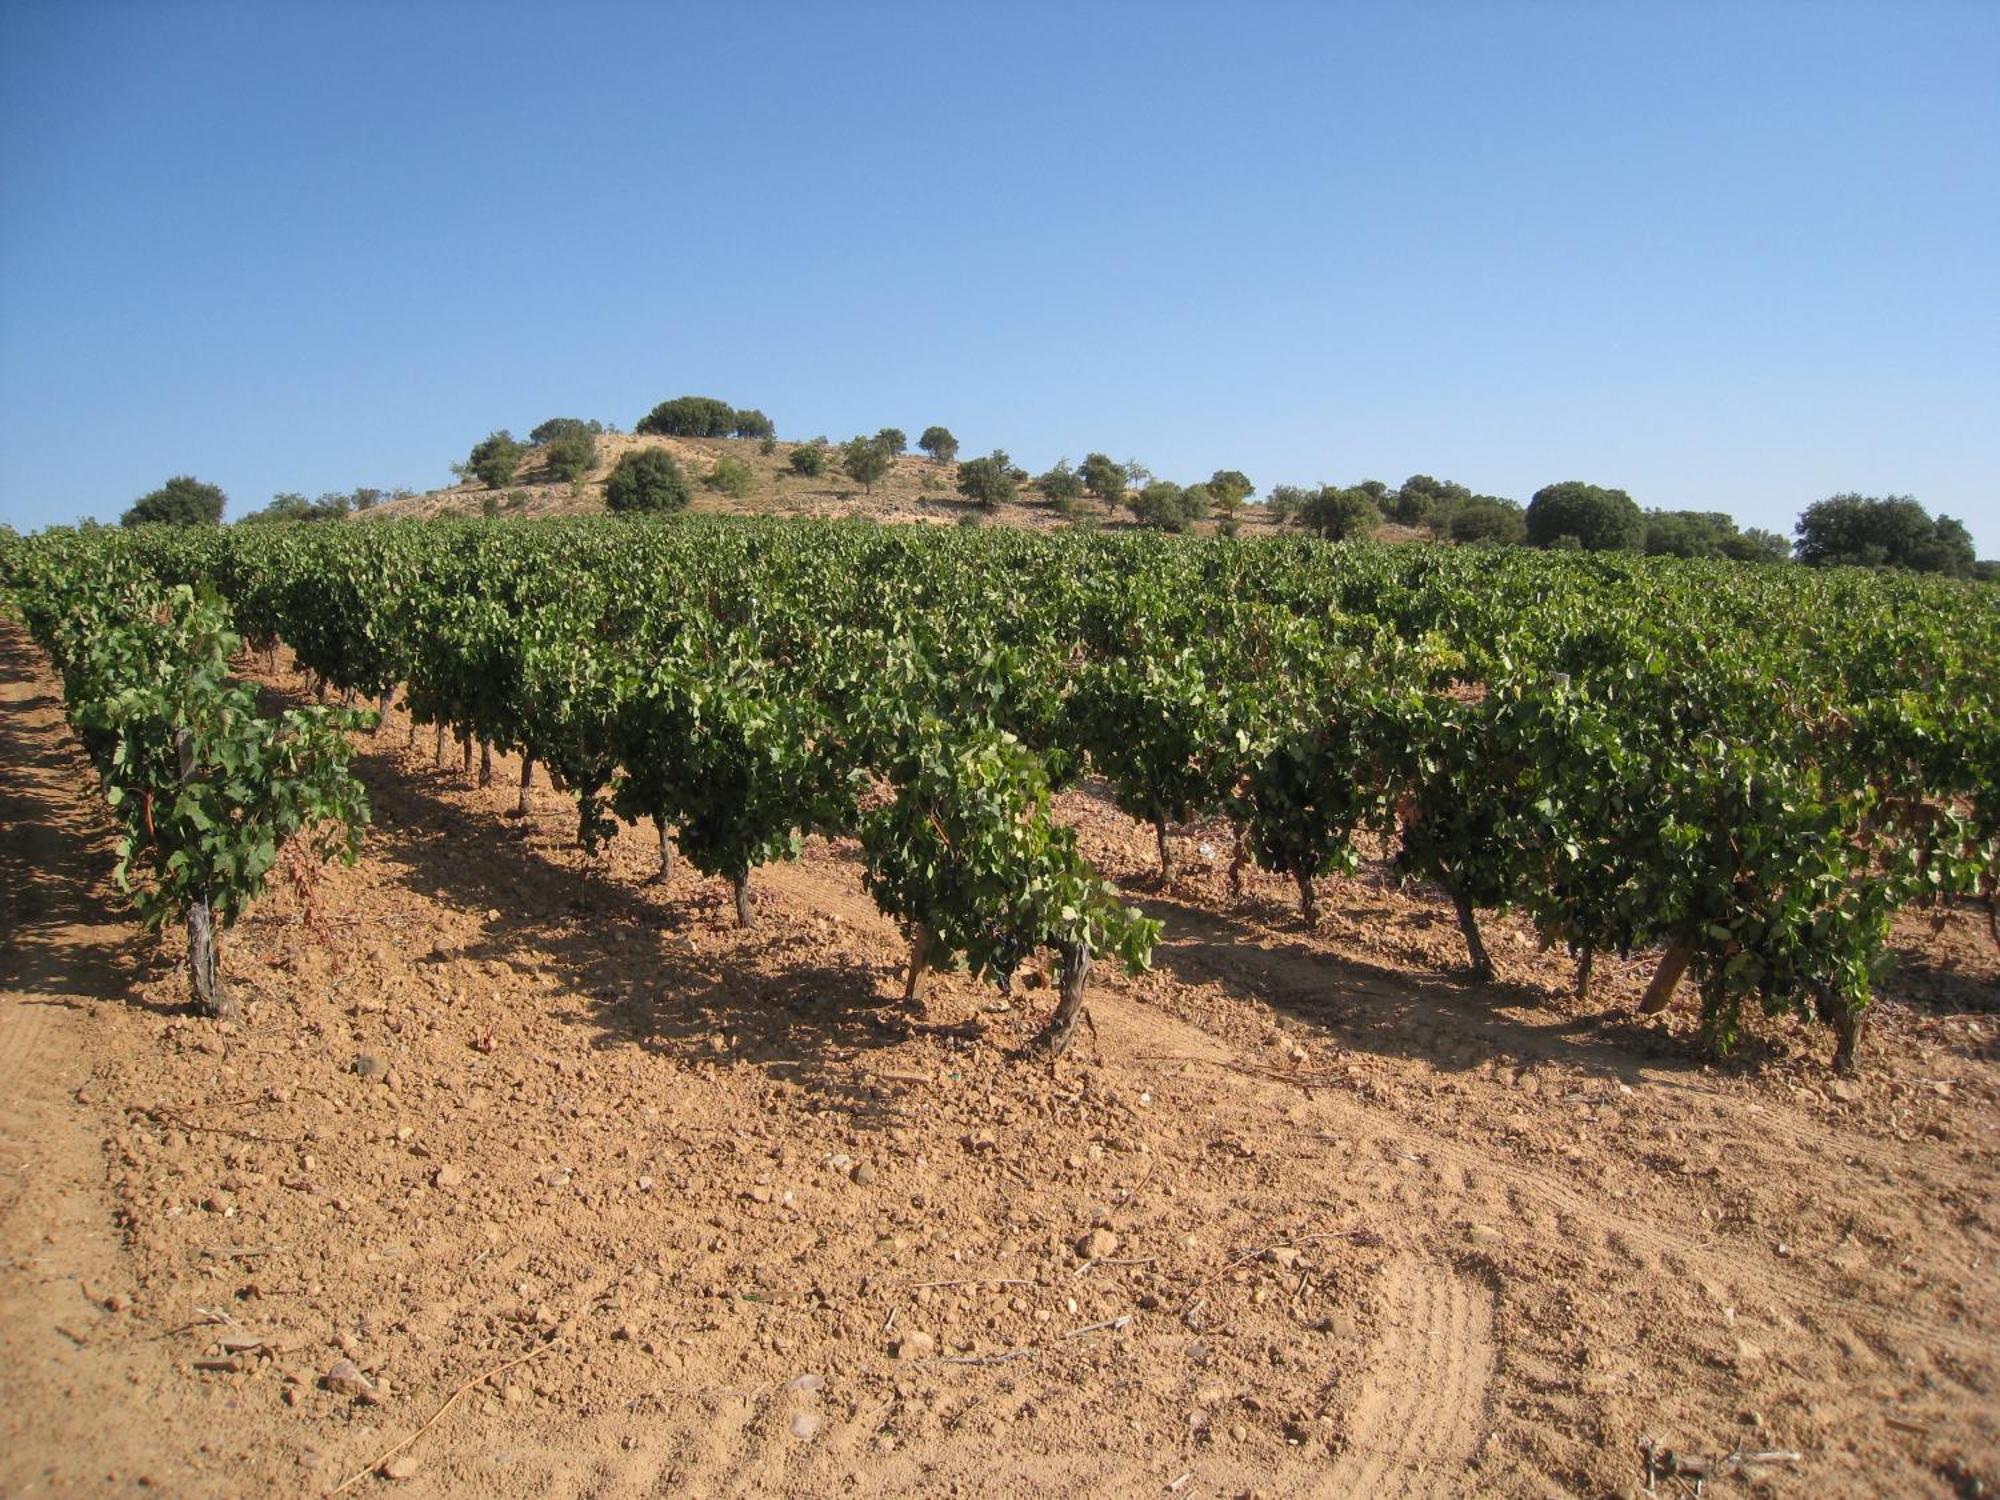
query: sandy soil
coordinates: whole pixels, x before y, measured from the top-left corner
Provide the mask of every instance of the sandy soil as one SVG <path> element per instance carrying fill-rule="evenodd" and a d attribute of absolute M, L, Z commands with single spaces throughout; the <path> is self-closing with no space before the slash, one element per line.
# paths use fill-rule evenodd
<path fill-rule="evenodd" d="M 758 926 L 737 932 L 725 889 L 686 870 L 659 884 L 650 832 L 630 831 L 592 865 L 568 846 L 573 812 L 541 783 L 533 817 L 508 818 L 518 767 L 503 756 L 491 788 L 408 747 L 400 711 L 360 758 L 379 818 L 360 866 L 277 886 L 228 941 L 224 965 L 250 1012 L 239 1031 L 184 1016 L 177 943 L 141 939 L 118 914 L 92 781 L 61 726 L 53 684 L 16 629 L 0 633 L 0 1494 L 249 1495 L 383 1492 L 479 1496 L 771 1495 L 1638 1495 L 1644 1438 L 1687 1455 L 1796 1449 L 1803 1458 L 1711 1489 L 1805 1496 L 1971 1496 L 2000 1481 L 1994 1183 L 2000 977 L 1982 920 L 1910 921 L 1858 1082 L 1824 1072 L 1830 1038 L 1775 1026 L 1727 1067 L 1700 1061 L 1686 999 L 1658 1024 L 1628 1016 L 1648 966 L 1603 960 L 1587 1003 L 1569 996 L 1570 964 L 1503 920 L 1488 935 L 1503 981 L 1469 984 L 1448 909 L 1369 874 L 1326 884 L 1322 933 L 1303 933 L 1280 881 L 1228 894 L 1222 829 L 1188 830 L 1177 880 L 1162 890 L 1143 831 L 1087 789 L 1065 799 L 1092 855 L 1168 925 L 1154 973 L 1093 978 L 1094 1029 L 1054 1072 L 1015 1057 L 1049 1001 L 1035 975 L 1010 998 L 948 976 L 901 1003 L 902 939 L 861 891 L 852 851 L 814 841 L 801 862 L 756 876 Z"/>

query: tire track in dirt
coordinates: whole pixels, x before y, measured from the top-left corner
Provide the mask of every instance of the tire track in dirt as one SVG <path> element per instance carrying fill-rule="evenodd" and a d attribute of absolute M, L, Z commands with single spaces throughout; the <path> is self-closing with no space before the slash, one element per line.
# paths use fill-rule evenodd
<path fill-rule="evenodd" d="M 1522 1219 L 1522 1205 L 1592 1223 L 1643 1256 L 1740 1286 L 1779 1290 L 1797 1306 L 1821 1313 L 1836 1309 L 1859 1329 L 1894 1341 L 1914 1336 L 1941 1347 L 1983 1355 L 1990 1341 L 1904 1304 L 1892 1310 L 1845 1295 L 1826 1275 L 1795 1270 L 1775 1254 L 1677 1231 L 1653 1219 L 1634 1216 L 1552 1174 L 1511 1160 L 1490 1146 L 1473 1146 L 1436 1132 L 1394 1105 L 1378 1105 L 1335 1082 L 1316 1092 L 1320 1105 L 1346 1118 L 1337 1128 L 1393 1143 L 1393 1157 L 1423 1157 L 1432 1180 L 1422 1202 L 1433 1215 L 1443 1216 L 1473 1204 Z M 1181 943 L 1173 960 L 1257 999 L 1296 1008 L 1322 1026 L 1329 1024 L 1330 982 L 1345 972 L 1340 960 L 1306 952 L 1259 950 L 1255 967 L 1237 957 L 1229 923 L 1197 914 L 1197 925 L 1211 941 Z M 1501 1034 L 1492 1019 L 1454 1009 L 1446 1022 L 1398 1014 L 1398 1030 L 1444 1056 L 1461 1057 L 1469 1050 L 1455 1027 L 1498 1043 Z M 1509 1029 L 1504 1044 L 1517 1054 L 1542 1062 L 1619 1060 L 1617 1073 L 1650 1083 L 1639 1061 L 1607 1041 L 1589 1040 L 1572 1049 L 1538 1048 Z M 1719 1091 L 1696 1085 L 1702 1108 L 1715 1111 L 1714 1128 L 1739 1139 L 1755 1136 L 1758 1116 Z M 1826 1153 L 1889 1165 L 1888 1152 L 1876 1144 L 1821 1127 Z M 1339 992 L 1361 1006 L 1370 1004 L 1381 986 L 1365 973 Z M 1899 1200 L 1926 1201 L 1919 1187 L 1896 1182 L 1891 1189 Z M 1485 1174 L 1500 1191 L 1467 1192 L 1462 1185 Z M 1394 1193 L 1397 1187 L 1370 1170 L 1362 1180 Z M 1188 1018 L 1184 1021 L 1236 1053 L 1234 1045 Z"/>
<path fill-rule="evenodd" d="M 1385 1324 L 1363 1391 L 1348 1415 L 1348 1450 L 1334 1467 L 1328 1493 L 1375 1497 L 1379 1500 L 1426 1500 L 1464 1493 L 1464 1468 L 1478 1450 L 1495 1367 L 1493 1294 L 1486 1288 L 1431 1258 L 1409 1255 L 1390 1263 L 1381 1280 Z"/>

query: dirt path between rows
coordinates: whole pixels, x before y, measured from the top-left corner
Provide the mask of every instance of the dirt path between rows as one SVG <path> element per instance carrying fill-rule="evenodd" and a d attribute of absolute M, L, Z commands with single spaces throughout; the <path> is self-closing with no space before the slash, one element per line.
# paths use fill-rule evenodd
<path fill-rule="evenodd" d="M 93 1084 L 94 1030 L 102 1013 L 128 997 L 143 937 L 120 916 L 108 876 L 115 856 L 82 789 L 91 786 L 89 769 L 69 737 L 54 686 L 35 666 L 16 627 L 0 620 L 0 1020 L 0 1495 L 95 1494 L 147 1482 L 172 1490 L 187 1479 L 202 1434 L 178 1430 L 164 1400 L 173 1376 L 166 1353 L 141 1341 L 130 1316 L 133 1285 L 105 1178 L 106 1098 Z"/>
<path fill-rule="evenodd" d="M 1996 966 L 1971 920 L 1909 926 L 1865 1079 L 1831 1080 L 1822 1037 L 1770 1026 L 1742 1064 L 1704 1065 L 1680 1012 L 1655 1025 L 1628 1018 L 1647 966 L 1605 960 L 1588 1004 L 1566 995 L 1570 965 L 1504 919 L 1489 934 L 1504 983 L 1463 981 L 1449 911 L 1365 877 L 1328 889 L 1324 932 L 1301 932 L 1281 881 L 1229 895 L 1213 831 L 1190 830 L 1184 873 L 1166 890 L 1150 875 L 1151 839 L 1087 790 L 1063 798 L 1092 858 L 1168 925 L 1151 974 L 1093 976 L 1093 1029 L 1055 1072 L 1017 1059 L 1052 997 L 1033 971 L 1009 998 L 952 975 L 901 1002 L 902 937 L 862 892 L 852 851 L 813 839 L 801 861 L 757 873 L 757 927 L 738 932 L 726 888 L 684 870 L 660 884 L 650 830 L 627 830 L 594 862 L 572 848 L 573 812 L 543 784 L 532 817 L 508 818 L 518 765 L 501 756 L 493 786 L 430 762 L 399 711 L 359 752 L 377 818 L 360 865 L 260 900 L 224 950 L 248 1023 L 235 1033 L 179 1016 L 180 976 L 118 918 L 91 780 L 62 732 L 52 684 L 17 634 L 0 625 L 0 870 L 8 903 L 0 951 L 0 1205 L 0 1495 L 51 1493 L 326 1494 L 517 1496 L 818 1495 L 1637 1495 L 1642 1437 L 1689 1453 L 1797 1449 L 1804 1461 L 1764 1471 L 1756 1493 L 1957 1497 L 1997 1473 Z M 369 1470 L 468 1380 L 475 1383 L 383 1479 Z"/>

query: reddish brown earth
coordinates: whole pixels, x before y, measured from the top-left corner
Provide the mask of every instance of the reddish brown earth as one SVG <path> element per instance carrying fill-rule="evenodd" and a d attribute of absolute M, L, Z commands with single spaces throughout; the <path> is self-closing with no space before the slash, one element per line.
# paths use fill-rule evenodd
<path fill-rule="evenodd" d="M 852 850 L 815 841 L 798 864 L 758 872 L 757 928 L 738 932 L 725 888 L 683 870 L 663 886 L 639 829 L 589 865 L 570 847 L 571 809 L 542 784 L 534 817 L 512 820 L 513 761 L 485 788 L 407 748 L 400 711 L 360 756 L 378 816 L 360 864 L 272 890 L 226 943 L 225 969 L 249 1010 L 240 1031 L 184 1016 L 177 943 L 146 940 L 121 915 L 93 781 L 61 724 L 55 686 L 16 628 L 0 628 L 0 1494 L 293 1495 L 345 1491 L 491 1497 L 756 1494 L 1557 1496 L 1640 1494 L 1642 1438 L 1687 1454 L 1796 1449 L 1802 1458 L 1710 1489 L 1820 1497 L 1986 1494 L 2000 1477 L 1994 1174 L 2000 979 L 1981 919 L 1908 922 L 1858 1082 L 1829 1076 L 1829 1036 L 1768 1024 L 1737 1062 L 1703 1064 L 1685 998 L 1656 1024 L 1629 1016 L 1648 966 L 1603 959 L 1588 1003 L 1569 997 L 1570 964 L 1500 919 L 1488 935 L 1503 982 L 1471 985 L 1448 908 L 1369 876 L 1326 883 L 1322 933 L 1302 932 L 1283 883 L 1257 875 L 1232 899 L 1221 829 L 1189 831 L 1177 880 L 1158 889 L 1150 836 L 1087 791 L 1065 799 L 1092 855 L 1168 925 L 1152 974 L 1093 976 L 1094 1029 L 1053 1073 L 1015 1055 L 1049 1001 L 1045 981 L 1012 997 L 948 976 L 901 1003 L 903 940 L 862 892 Z M 370 1471 L 468 1382 L 466 1393 L 404 1449 L 399 1480 Z"/>

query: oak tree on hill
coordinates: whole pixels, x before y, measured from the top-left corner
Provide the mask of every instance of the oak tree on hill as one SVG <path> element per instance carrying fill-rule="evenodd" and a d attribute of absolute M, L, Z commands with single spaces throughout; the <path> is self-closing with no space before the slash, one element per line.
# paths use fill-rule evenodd
<path fill-rule="evenodd" d="M 717 438 L 727 436 L 735 425 L 738 413 L 727 403 L 714 398 L 688 395 L 658 403 L 637 425 L 635 431 L 641 434 L 696 438 Z"/>
<path fill-rule="evenodd" d="M 1083 495 L 1084 489 L 1083 479 L 1069 464 L 1065 457 L 1034 482 L 1045 498 L 1059 506 L 1072 504 Z"/>
<path fill-rule="evenodd" d="M 1107 503 L 1120 503 L 1123 499 L 1129 476 L 1127 469 L 1110 459 L 1106 454 L 1093 452 L 1087 455 L 1078 472 L 1087 491 L 1096 498 Z"/>
<path fill-rule="evenodd" d="M 949 464 L 954 460 L 959 450 L 959 442 L 947 427 L 932 424 L 918 438 L 918 447 L 939 464 Z"/>
<path fill-rule="evenodd" d="M 491 433 L 473 447 L 463 469 L 487 488 L 497 489 L 506 485 L 513 479 L 526 450 L 506 429 Z"/>
<path fill-rule="evenodd" d="M 958 482 L 960 493 L 983 508 L 990 510 L 1015 498 L 1017 493 L 1014 464 L 1004 450 L 996 449 L 987 457 L 967 461 L 959 465 Z"/>
<path fill-rule="evenodd" d="M 1382 520 L 1377 497 L 1365 484 L 1346 487 L 1324 486 L 1304 501 L 1299 512 L 1301 522 L 1324 538 L 1335 541 L 1369 537 Z"/>
<path fill-rule="evenodd" d="M 1903 568 L 1911 571 L 1966 575 L 1975 567 L 1975 551 L 1967 530 L 1959 521 L 1942 515 L 1933 519 L 1921 504 L 1908 495 L 1876 498 L 1846 492 L 1812 504 L 1802 513 L 1796 527 L 1798 559 L 1810 565 L 1842 565 Z"/>
<path fill-rule="evenodd" d="M 178 525 L 219 525 L 227 498 L 220 488 L 186 475 L 174 476 L 158 489 L 140 498 L 122 515 L 121 524 L 128 527 L 151 523 Z"/>
<path fill-rule="evenodd" d="M 1638 551 L 1645 540 L 1645 519 L 1639 507 L 1625 491 L 1567 480 L 1538 490 L 1530 501 L 1525 516 L 1527 539 L 1538 548 L 1556 547 L 1562 538 L 1573 537 L 1577 546 L 1586 551 Z"/>
<path fill-rule="evenodd" d="M 842 456 L 842 467 L 848 477 L 864 485 L 864 493 L 872 494 L 872 485 L 887 474 L 891 466 L 892 456 L 878 439 L 857 436 L 844 445 Z"/>

